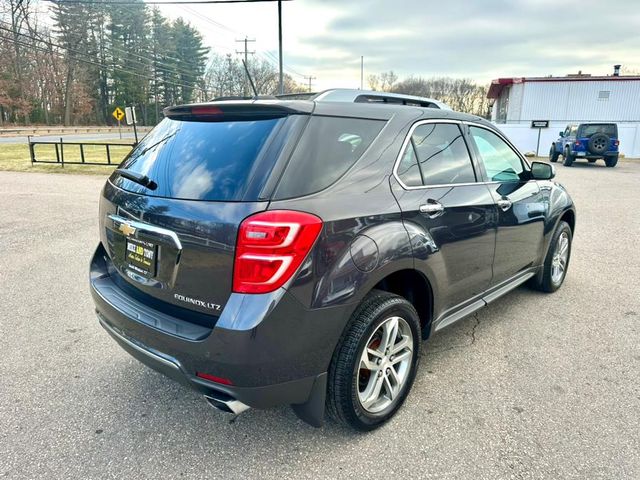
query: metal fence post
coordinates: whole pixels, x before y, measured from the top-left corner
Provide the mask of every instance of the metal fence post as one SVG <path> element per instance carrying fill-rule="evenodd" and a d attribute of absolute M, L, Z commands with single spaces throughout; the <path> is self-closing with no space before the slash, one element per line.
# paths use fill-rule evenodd
<path fill-rule="evenodd" d="M 31 164 L 32 168 L 35 161 L 35 159 L 34 146 L 31 141 L 31 135 L 28 135 L 28 142 L 30 154 Z"/>
<path fill-rule="evenodd" d="M 64 168 L 64 154 L 63 143 L 63 139 L 64 138 L 60 137 L 60 144 L 61 160 L 62 168 Z"/>

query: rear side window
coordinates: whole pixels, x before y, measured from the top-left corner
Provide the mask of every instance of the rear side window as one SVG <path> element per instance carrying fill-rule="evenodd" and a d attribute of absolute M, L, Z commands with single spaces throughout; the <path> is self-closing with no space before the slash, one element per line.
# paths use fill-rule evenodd
<path fill-rule="evenodd" d="M 476 179 L 468 150 L 460 129 L 457 124 L 443 123 L 428 123 L 417 126 L 414 130 L 398 165 L 397 173 L 399 177 L 406 186 L 458 184 L 463 183 L 474 183 Z"/>
<path fill-rule="evenodd" d="M 582 125 L 579 129 L 578 137 L 585 137 L 589 138 L 597 133 L 603 133 L 610 137 L 617 137 L 617 125 L 613 124 L 591 124 L 587 125 Z"/>
<path fill-rule="evenodd" d="M 166 118 L 139 143 L 122 165 L 126 169 L 146 175 L 158 185 L 157 190 L 150 190 L 120 176 L 113 175 L 112 182 L 123 189 L 148 195 L 193 200 L 225 201 L 254 200 L 258 198 L 246 198 L 247 189 L 254 179 L 264 183 L 276 159 L 265 154 L 266 147 L 284 119 L 271 119 L 212 122 L 182 121 Z"/>
<path fill-rule="evenodd" d="M 275 195 L 277 199 L 291 198 L 315 193 L 324 189 L 331 185 L 343 175 L 361 156 L 381 131 L 386 122 L 379 120 L 347 118 L 343 117 L 312 116 L 296 147 L 282 176 Z"/>

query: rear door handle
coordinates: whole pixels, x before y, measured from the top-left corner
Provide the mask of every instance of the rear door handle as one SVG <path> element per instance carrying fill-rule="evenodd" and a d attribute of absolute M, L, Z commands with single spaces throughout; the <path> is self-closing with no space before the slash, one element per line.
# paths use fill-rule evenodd
<path fill-rule="evenodd" d="M 506 211 L 512 206 L 512 202 L 508 199 L 506 198 L 502 198 L 497 201 L 497 204 L 502 211 Z"/>
<path fill-rule="evenodd" d="M 444 207 L 441 203 L 437 202 L 433 202 L 431 203 L 423 204 L 419 206 L 419 211 L 422 213 L 432 217 L 438 216 L 444 213 Z"/>

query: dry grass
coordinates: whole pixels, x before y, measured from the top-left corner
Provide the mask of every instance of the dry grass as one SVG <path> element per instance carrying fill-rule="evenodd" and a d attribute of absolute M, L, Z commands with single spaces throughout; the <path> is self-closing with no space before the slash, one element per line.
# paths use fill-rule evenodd
<path fill-rule="evenodd" d="M 122 146 L 110 147 L 112 165 L 108 167 L 105 147 L 100 145 L 84 145 L 85 162 L 102 162 L 106 166 L 96 165 L 71 165 L 65 164 L 64 168 L 59 164 L 31 164 L 28 144 L 16 144 L 0 143 L 0 170 L 33 172 L 88 174 L 109 174 L 130 150 L 130 146 Z M 56 160 L 55 145 L 35 145 L 36 160 Z M 76 145 L 65 145 L 64 150 L 65 161 L 81 161 L 80 148 Z"/>

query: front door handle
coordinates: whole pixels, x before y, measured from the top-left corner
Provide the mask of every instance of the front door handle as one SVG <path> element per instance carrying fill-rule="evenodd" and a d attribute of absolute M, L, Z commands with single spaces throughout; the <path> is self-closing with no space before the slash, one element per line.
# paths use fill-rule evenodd
<path fill-rule="evenodd" d="M 512 201 L 507 198 L 502 198 L 497 201 L 497 204 L 502 211 L 507 211 L 512 205 Z"/>
<path fill-rule="evenodd" d="M 441 203 L 437 202 L 431 202 L 429 203 L 420 205 L 419 210 L 420 212 L 429 216 L 432 217 L 438 216 L 444 213 L 444 207 Z"/>

